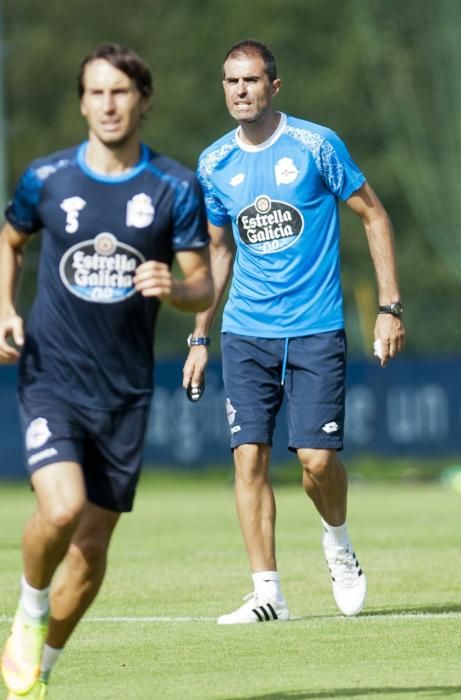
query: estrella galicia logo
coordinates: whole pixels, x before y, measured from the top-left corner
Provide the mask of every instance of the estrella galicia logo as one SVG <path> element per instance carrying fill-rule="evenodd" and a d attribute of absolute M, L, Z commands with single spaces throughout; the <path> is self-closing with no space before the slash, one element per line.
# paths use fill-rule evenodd
<path fill-rule="evenodd" d="M 144 256 L 137 250 L 132 247 L 118 241 L 112 233 L 102 232 L 92 240 L 84 241 L 68 249 L 61 260 L 59 269 L 62 282 L 72 294 L 86 301 L 100 303 L 114 303 L 122 301 L 132 296 L 136 291 L 133 284 L 133 278 L 136 267 L 145 260 Z"/>
<path fill-rule="evenodd" d="M 273 200 L 268 195 L 259 195 L 253 204 L 242 210 L 237 217 L 237 225 L 242 241 L 251 246 L 255 252 L 264 254 L 273 253 L 289 247 L 295 242 L 304 229 L 304 220 L 300 211 L 286 202 Z"/>

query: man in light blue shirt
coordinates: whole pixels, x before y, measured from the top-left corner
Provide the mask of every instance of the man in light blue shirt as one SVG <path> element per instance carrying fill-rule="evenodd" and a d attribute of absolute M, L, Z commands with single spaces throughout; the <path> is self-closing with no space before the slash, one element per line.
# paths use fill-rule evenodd
<path fill-rule="evenodd" d="M 328 128 L 275 111 L 272 102 L 281 87 L 272 53 L 264 45 L 249 39 L 233 46 L 224 60 L 223 83 L 228 111 L 240 125 L 206 149 L 200 157 L 197 174 L 204 191 L 211 239 L 215 300 L 210 310 L 199 314 L 189 342 L 191 348 L 184 370 L 184 387 L 200 387 L 206 365 L 209 328 L 231 273 L 232 281 L 223 316 L 222 351 L 226 406 L 234 458 L 237 511 L 252 570 L 254 589 L 242 607 L 217 619 L 220 624 L 235 624 L 289 619 L 289 609 L 281 591 L 275 553 L 275 499 L 268 475 L 275 418 L 285 395 L 287 402 L 289 449 L 297 453 L 303 469 L 303 486 L 319 512 L 323 526 L 323 548 L 332 579 L 335 602 L 346 616 L 360 613 L 366 599 L 366 579 L 353 550 L 346 527 L 347 475 L 336 453 L 343 448 L 346 353 L 340 272 L 338 203 L 342 200 L 362 219 L 377 277 L 379 302 L 375 331 L 382 367 L 404 347 L 404 331 L 395 262 L 392 226 L 383 207 L 340 138 Z"/>

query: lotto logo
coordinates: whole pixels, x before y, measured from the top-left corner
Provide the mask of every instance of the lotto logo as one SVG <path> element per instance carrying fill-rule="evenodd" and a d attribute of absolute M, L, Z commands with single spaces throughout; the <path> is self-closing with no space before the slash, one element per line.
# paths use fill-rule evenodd
<path fill-rule="evenodd" d="M 322 430 L 327 433 L 331 433 L 336 432 L 340 429 L 338 425 L 335 421 L 331 421 L 322 426 Z"/>

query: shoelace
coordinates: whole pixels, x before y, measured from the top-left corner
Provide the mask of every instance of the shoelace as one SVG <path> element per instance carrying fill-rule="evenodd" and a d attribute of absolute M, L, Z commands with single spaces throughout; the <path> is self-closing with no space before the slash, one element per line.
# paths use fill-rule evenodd
<path fill-rule="evenodd" d="M 349 587 L 355 585 L 358 577 L 359 567 L 354 553 L 348 548 L 335 552 L 333 556 L 327 558 L 327 563 L 336 582 L 341 583 L 342 586 Z"/>
<path fill-rule="evenodd" d="M 255 606 L 257 603 L 257 597 L 255 592 L 250 592 L 243 597 L 243 600 L 245 603 L 251 600 Z"/>
<path fill-rule="evenodd" d="M 243 598 L 245 607 L 249 607 L 256 608 L 267 605 L 270 601 L 266 598 L 257 597 L 259 596 L 254 592 L 246 594 Z M 274 605 L 276 603 L 271 603 Z"/>

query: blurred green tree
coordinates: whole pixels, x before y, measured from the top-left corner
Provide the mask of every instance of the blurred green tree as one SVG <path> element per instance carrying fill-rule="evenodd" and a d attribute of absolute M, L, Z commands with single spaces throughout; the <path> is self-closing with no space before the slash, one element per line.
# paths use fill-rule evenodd
<path fill-rule="evenodd" d="M 270 45 L 275 54 L 284 86 L 277 101 L 281 110 L 330 126 L 342 136 L 388 210 L 395 225 L 399 265 L 409 336 L 408 351 L 422 353 L 459 351 L 459 309 L 459 257 L 450 254 L 450 245 L 461 246 L 454 237 L 458 181 L 450 182 L 459 146 L 459 83 L 449 109 L 457 124 L 457 140 L 441 127 L 444 110 L 439 96 L 451 91 L 455 57 L 459 57 L 455 33 L 461 7 L 455 0 L 408 0 L 403 6 L 395 0 L 255 0 L 185 0 L 175 4 L 165 0 L 132 0 L 131 4 L 112 0 L 65 0 L 48 0 L 45 7 L 31 0 L 3 0 L 7 137 L 10 193 L 25 165 L 34 157 L 63 148 L 84 138 L 87 130 L 79 114 L 75 78 L 80 59 L 101 41 L 116 41 L 137 50 L 152 67 L 155 89 L 152 111 L 144 126 L 144 138 L 148 144 L 194 167 L 200 150 L 234 126 L 225 108 L 221 84 L 221 61 L 230 45 L 243 38 L 256 38 Z M 345 209 L 343 217 L 343 280 L 350 351 L 354 354 L 370 352 L 376 300 L 372 267 L 360 223 Z M 159 355 L 181 354 L 193 320 L 166 307 L 161 312 L 157 344 Z M 35 239 L 30 247 L 21 303 L 26 312 L 33 295 L 33 275 L 39 244 Z M 219 323 L 215 325 L 213 349 L 218 352 Z M 441 53 L 441 42 L 451 46 L 450 53 Z M 429 91 L 425 64 L 432 77 Z M 450 213 L 445 212 L 450 187 Z M 455 13 L 449 30 L 449 11 Z M 443 22 L 441 5 L 447 8 Z"/>
<path fill-rule="evenodd" d="M 354 0 L 357 31 L 368 86 L 375 108 L 376 122 L 384 136 L 384 143 L 393 175 L 410 210 L 414 230 L 400 250 L 401 266 L 418 297 L 409 310 L 415 336 L 424 351 L 459 350 L 461 340 L 459 298 L 461 275 L 461 238 L 458 233 L 461 214 L 461 180 L 459 176 L 461 152 L 461 45 L 460 41 L 461 7 L 459 0 L 408 0 L 403 4 L 394 0 Z"/>

